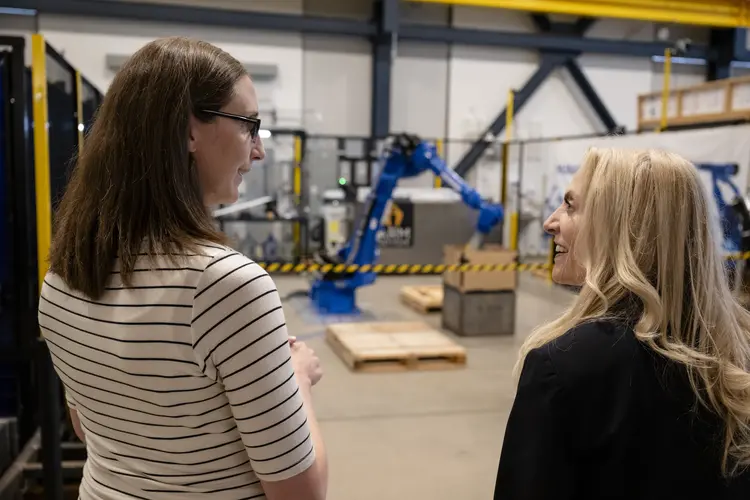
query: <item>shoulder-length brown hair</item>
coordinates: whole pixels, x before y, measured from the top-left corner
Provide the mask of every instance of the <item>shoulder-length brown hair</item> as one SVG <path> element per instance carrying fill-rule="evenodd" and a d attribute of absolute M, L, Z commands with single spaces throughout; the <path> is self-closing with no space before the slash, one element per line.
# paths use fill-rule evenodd
<path fill-rule="evenodd" d="M 55 232 L 50 251 L 50 269 L 70 286 L 92 298 L 101 297 L 117 257 L 121 259 L 122 278 L 128 282 L 139 253 L 176 253 L 194 251 L 198 241 L 225 243 L 225 237 L 215 226 L 204 203 L 195 166 L 188 149 L 190 116 L 211 120 L 199 110 L 220 108 L 232 98 L 235 84 L 246 72 L 242 64 L 225 52 L 210 44 L 185 38 L 173 37 L 153 41 L 136 52 L 116 75 L 96 116 L 55 217 Z"/>

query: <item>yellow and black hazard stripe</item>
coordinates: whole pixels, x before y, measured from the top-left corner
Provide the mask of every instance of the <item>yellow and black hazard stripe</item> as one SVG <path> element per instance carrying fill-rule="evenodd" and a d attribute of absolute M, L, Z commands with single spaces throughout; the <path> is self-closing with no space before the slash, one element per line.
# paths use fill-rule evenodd
<path fill-rule="evenodd" d="M 259 262 L 260 265 L 270 273 L 293 274 L 309 272 L 332 273 L 366 273 L 373 272 L 377 274 L 392 275 L 438 275 L 447 272 L 487 272 L 516 271 L 525 272 L 530 271 L 549 270 L 552 266 L 548 263 L 476 264 L 387 264 L 365 265 L 328 264 L 306 263 L 275 263 Z M 726 260 L 750 260 L 750 252 L 726 255 Z"/>
<path fill-rule="evenodd" d="M 330 272 L 339 273 L 366 273 L 373 272 L 377 274 L 423 275 L 440 274 L 447 272 L 465 272 L 469 271 L 482 272 L 515 271 L 528 271 L 549 269 L 549 264 L 520 264 L 516 263 L 506 264 L 489 264 L 485 265 L 475 264 L 458 264 L 454 265 L 442 264 L 387 264 L 367 265 L 321 264 L 265 263 L 258 263 L 270 273 L 291 273 L 314 272 L 326 273 Z"/>
<path fill-rule="evenodd" d="M 726 256 L 727 261 L 728 260 L 750 260 L 750 252 L 745 252 L 743 253 L 730 254 Z"/>

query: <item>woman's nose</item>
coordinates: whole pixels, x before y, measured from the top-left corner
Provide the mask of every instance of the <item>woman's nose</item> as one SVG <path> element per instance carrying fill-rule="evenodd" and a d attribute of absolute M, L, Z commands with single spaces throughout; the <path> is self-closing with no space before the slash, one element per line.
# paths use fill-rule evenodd
<path fill-rule="evenodd" d="M 263 142 L 260 136 L 258 136 L 255 141 L 255 143 L 252 152 L 252 161 L 262 161 L 265 157 L 265 152 Z"/>
<path fill-rule="evenodd" d="M 558 211 L 556 210 L 546 220 L 543 225 L 544 230 L 548 233 L 553 235 L 559 233 L 559 226 Z"/>

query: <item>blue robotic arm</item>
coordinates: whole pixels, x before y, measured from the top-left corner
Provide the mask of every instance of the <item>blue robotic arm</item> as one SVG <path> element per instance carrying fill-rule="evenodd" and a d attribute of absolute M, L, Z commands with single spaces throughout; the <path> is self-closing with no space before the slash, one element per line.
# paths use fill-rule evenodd
<path fill-rule="evenodd" d="M 713 194 L 721 220 L 724 238 L 723 244 L 725 251 L 732 253 L 740 251 L 742 237 L 741 230 L 741 224 L 734 206 L 734 200 L 744 200 L 742 195 L 732 178 L 738 173 L 738 165 L 735 163 L 721 164 L 703 163 L 696 163 L 696 167 L 700 170 L 709 172 L 711 176 Z M 731 192 L 732 199 L 729 203 L 725 199 L 721 189 L 722 185 L 727 187 Z"/>
<path fill-rule="evenodd" d="M 343 263 L 363 265 L 376 263 L 378 257 L 377 242 L 377 235 L 381 227 L 381 221 L 398 181 L 403 178 L 415 177 L 429 170 L 441 178 L 444 184 L 458 193 L 465 204 L 479 212 L 476 233 L 469 245 L 481 247 L 485 236 L 498 224 L 502 222 L 504 215 L 503 206 L 486 201 L 442 160 L 433 144 L 422 141 L 416 136 L 403 134 L 393 138 L 384 164 L 376 185 L 370 193 L 366 204 L 368 208 L 362 218 L 352 240 L 342 249 L 339 255 Z"/>
<path fill-rule="evenodd" d="M 732 178 L 737 175 L 739 168 L 736 163 L 721 164 L 697 163 L 696 167 L 700 170 L 709 172 L 711 177 L 713 196 L 716 203 L 721 222 L 723 233 L 723 250 L 730 254 L 750 252 L 750 211 L 748 205 L 740 190 Z M 728 259 L 725 264 L 731 286 L 735 287 L 737 261 Z M 725 186 L 730 191 L 729 200 L 725 199 L 721 186 Z M 747 273 L 749 268 L 747 259 L 743 273 Z M 748 278 L 745 277 L 740 283 Z"/>
<path fill-rule="evenodd" d="M 463 179 L 447 166 L 439 156 L 434 145 L 421 141 L 416 147 L 412 156 L 414 162 L 419 168 L 423 165 L 430 170 L 442 180 L 444 184 L 459 193 L 464 203 L 479 212 L 475 235 L 470 242 L 470 246 L 481 247 L 487 234 L 497 225 L 503 221 L 504 213 L 502 205 L 489 202 L 483 199 L 477 191 L 465 183 Z"/>
<path fill-rule="evenodd" d="M 377 239 L 385 212 L 400 179 L 418 176 L 428 170 L 441 178 L 444 184 L 460 194 L 462 202 L 479 212 L 476 232 L 469 245 L 480 247 L 488 233 L 503 220 L 504 212 L 501 205 L 487 202 L 440 158 L 434 145 L 420 140 L 417 136 L 402 134 L 391 139 L 377 183 L 368 196 L 365 210 L 350 241 L 338 254 L 339 263 L 359 266 L 376 264 L 379 256 Z M 312 284 L 311 297 L 320 312 L 344 314 L 358 312 L 353 298 L 357 287 L 371 284 L 375 279 L 375 273 L 356 272 L 352 273 L 329 273 L 318 279 Z"/>

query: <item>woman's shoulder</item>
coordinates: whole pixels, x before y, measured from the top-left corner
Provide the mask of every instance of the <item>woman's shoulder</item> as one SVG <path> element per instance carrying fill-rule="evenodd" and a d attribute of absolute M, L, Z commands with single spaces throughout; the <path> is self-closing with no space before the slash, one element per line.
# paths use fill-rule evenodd
<path fill-rule="evenodd" d="M 189 255 L 197 259 L 196 264 L 200 261 L 202 270 L 207 271 L 219 263 L 228 260 L 238 263 L 260 266 L 241 252 L 229 246 L 211 242 L 199 242 L 197 244 L 198 252 Z"/>
<path fill-rule="evenodd" d="M 240 252 L 230 247 L 213 243 L 200 244 L 201 254 L 194 257 L 198 259 L 194 265 L 202 271 L 197 288 L 198 295 L 210 288 L 212 292 L 228 287 L 249 285 L 267 287 L 273 284 L 269 279 L 257 280 L 262 277 L 270 278 L 264 267 Z"/>
<path fill-rule="evenodd" d="M 205 257 L 213 258 L 237 251 L 229 246 L 217 243 L 206 241 L 200 241 L 194 244 L 198 250 L 193 256 L 206 258 Z"/>
<path fill-rule="evenodd" d="M 633 364 L 640 357 L 640 353 L 645 352 L 644 347 L 638 340 L 632 327 L 622 320 L 598 319 L 584 322 L 570 329 L 564 334 L 548 343 L 540 348 L 550 360 L 556 371 L 566 380 L 574 383 L 583 379 L 599 380 L 603 381 L 610 377 L 630 372 Z"/>
<path fill-rule="evenodd" d="M 611 319 L 593 319 L 581 323 L 571 328 L 561 336 L 550 342 L 549 346 L 555 351 L 572 353 L 576 355 L 585 355 L 593 350 L 599 354 L 605 353 L 617 353 L 623 350 L 627 350 L 633 341 L 637 341 L 632 326 L 623 320 Z"/>

